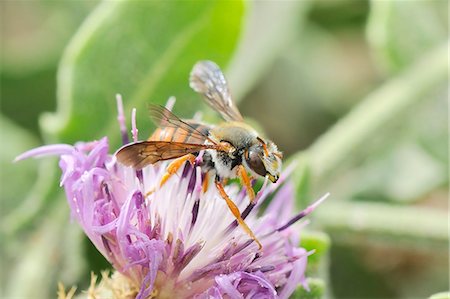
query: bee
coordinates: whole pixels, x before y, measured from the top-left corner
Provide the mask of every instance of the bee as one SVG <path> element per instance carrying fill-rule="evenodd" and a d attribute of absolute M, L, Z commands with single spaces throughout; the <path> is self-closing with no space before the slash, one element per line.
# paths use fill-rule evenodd
<path fill-rule="evenodd" d="M 261 244 L 242 218 L 240 211 L 224 190 L 224 180 L 239 177 L 247 191 L 251 204 L 254 204 L 255 194 L 251 184 L 251 177 L 265 177 L 274 183 L 279 179 L 282 162 L 282 154 L 273 142 L 262 138 L 252 127 L 245 123 L 243 118 L 233 102 L 225 76 L 217 65 L 211 61 L 200 61 L 194 65 L 190 75 L 190 86 L 193 90 L 202 95 L 205 101 L 224 118 L 225 122 L 214 126 L 191 120 L 182 120 L 165 107 L 152 105 L 149 109 L 152 118 L 158 127 L 148 140 L 132 143 L 121 148 L 116 154 L 117 160 L 123 164 L 137 169 L 141 169 L 148 165 L 161 161 L 175 159 L 169 165 L 160 183 L 160 188 L 187 160 L 192 164 L 196 163 L 207 177 L 204 181 L 203 189 L 206 190 L 210 175 L 214 177 L 215 186 L 238 222 L 250 237 L 262 248 Z M 195 159 L 202 152 L 202 159 Z"/>

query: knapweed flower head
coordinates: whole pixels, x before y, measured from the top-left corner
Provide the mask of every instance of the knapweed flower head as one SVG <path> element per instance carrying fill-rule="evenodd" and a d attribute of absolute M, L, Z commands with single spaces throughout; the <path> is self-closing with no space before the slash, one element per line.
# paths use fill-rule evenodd
<path fill-rule="evenodd" d="M 264 184 L 257 196 L 257 204 L 251 204 L 245 190 L 237 184 L 226 185 L 226 191 L 242 212 L 242 216 L 264 246 L 260 251 L 257 245 L 238 225 L 215 187 L 211 186 L 204 193 L 202 189 L 204 177 L 199 168 L 186 164 L 160 188 L 156 188 L 166 170 L 167 162 L 148 166 L 138 171 L 120 164 L 115 160 L 106 137 L 97 141 L 77 143 L 73 146 L 63 144 L 46 146 L 29 151 L 17 158 L 46 155 L 59 155 L 62 172 L 61 184 L 64 188 L 72 215 L 95 246 L 117 271 L 111 278 L 105 277 L 109 282 L 88 290 L 92 294 L 103 294 L 99 297 L 162 298 L 288 298 L 300 283 L 306 288 L 305 271 L 308 255 L 312 254 L 299 246 L 299 232 L 292 224 L 312 211 L 321 200 L 296 215 L 292 215 L 293 205 L 293 187 L 286 179 L 286 172 L 277 184 Z M 121 105 L 119 100 L 119 117 L 123 140 L 128 142 Z M 261 204 L 269 197 L 274 197 L 260 216 Z M 137 140 L 137 128 L 133 125 L 133 137 Z"/>

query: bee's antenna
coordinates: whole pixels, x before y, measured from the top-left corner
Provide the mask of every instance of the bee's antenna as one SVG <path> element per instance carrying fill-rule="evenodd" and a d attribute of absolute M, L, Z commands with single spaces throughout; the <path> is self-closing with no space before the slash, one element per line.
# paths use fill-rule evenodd
<path fill-rule="evenodd" d="M 259 137 L 257 137 L 257 140 L 262 144 L 264 152 L 266 156 L 269 156 L 269 154 L 266 143 Z"/>

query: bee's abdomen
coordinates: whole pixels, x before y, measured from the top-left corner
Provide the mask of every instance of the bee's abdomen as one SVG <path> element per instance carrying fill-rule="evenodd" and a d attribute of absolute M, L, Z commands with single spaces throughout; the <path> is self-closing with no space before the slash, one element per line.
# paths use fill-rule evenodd
<path fill-rule="evenodd" d="M 184 129 L 172 127 L 163 127 L 161 128 L 157 128 L 148 140 L 151 141 L 165 141 L 172 142 L 189 143 L 198 144 L 200 141 L 198 136 L 193 136 L 193 134 L 188 132 Z M 206 125 L 195 123 L 189 123 L 191 127 L 207 136 L 209 133 L 210 127 Z"/>

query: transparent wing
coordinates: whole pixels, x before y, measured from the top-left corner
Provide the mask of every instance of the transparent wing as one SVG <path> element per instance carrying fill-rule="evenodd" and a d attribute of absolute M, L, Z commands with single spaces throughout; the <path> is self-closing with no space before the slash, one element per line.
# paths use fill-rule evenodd
<path fill-rule="evenodd" d="M 221 114 L 224 119 L 228 121 L 244 121 L 240 113 L 233 103 L 226 79 L 218 66 L 213 61 L 200 61 L 194 65 L 190 75 L 190 87 L 195 91 L 201 94 L 210 106 Z"/>
<path fill-rule="evenodd" d="M 215 149 L 216 145 L 194 144 L 160 141 L 143 141 L 130 144 L 123 147 L 116 153 L 117 160 L 121 163 L 127 166 L 130 166 L 137 169 L 141 169 L 150 164 L 153 164 L 157 162 L 177 158 L 190 153 L 196 153 L 205 149 Z"/>
<path fill-rule="evenodd" d="M 150 115 L 155 124 L 160 127 L 172 127 L 176 129 L 176 134 L 185 136 L 189 136 L 190 143 L 195 144 L 203 144 L 207 139 L 210 143 L 215 144 L 215 142 L 209 138 L 207 134 L 197 129 L 199 126 L 193 123 L 191 124 L 179 118 L 169 110 L 162 106 L 154 105 L 149 105 L 149 109 Z"/>

